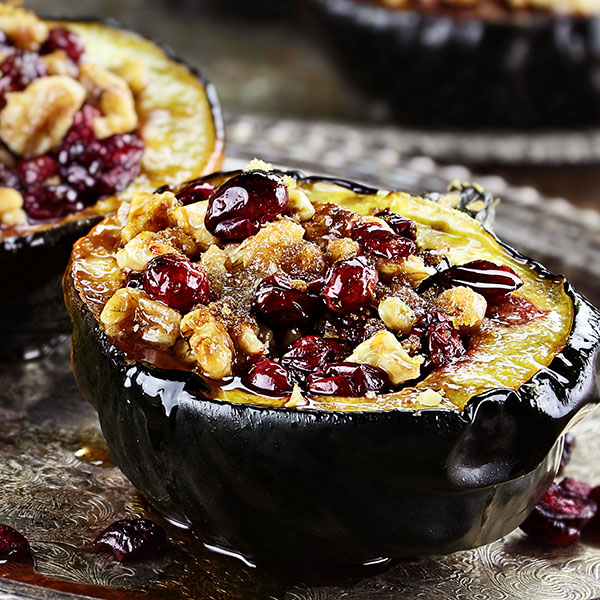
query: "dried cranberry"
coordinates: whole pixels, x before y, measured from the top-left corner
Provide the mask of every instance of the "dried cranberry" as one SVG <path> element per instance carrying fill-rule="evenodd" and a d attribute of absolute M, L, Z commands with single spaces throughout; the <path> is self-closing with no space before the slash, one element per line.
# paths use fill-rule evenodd
<path fill-rule="evenodd" d="M 26 538 L 20 532 L 9 526 L 0 524 L 0 562 L 20 562 L 32 560 L 32 554 L 30 546 Z"/>
<path fill-rule="evenodd" d="M 553 483 L 528 518 L 520 526 L 523 531 L 538 541 L 556 545 L 567 545 L 579 539 L 582 527 L 593 518 L 597 510 L 597 505 L 593 500 L 573 493 Z"/>
<path fill-rule="evenodd" d="M 382 369 L 370 365 L 347 362 L 339 362 L 330 364 L 318 369 L 309 376 L 307 382 L 307 388 L 312 394 L 346 396 L 361 396 L 369 392 L 380 393 L 389 387 L 390 383 L 386 373 Z"/>
<path fill-rule="evenodd" d="M 589 496 L 592 489 L 592 486 L 585 482 L 580 481 L 570 477 L 566 477 L 559 483 L 559 487 L 566 492 L 586 498 Z"/>
<path fill-rule="evenodd" d="M 74 63 L 79 64 L 84 53 L 84 45 L 82 39 L 74 32 L 64 28 L 54 28 L 50 30 L 48 38 L 42 48 L 42 54 L 49 53 L 58 50 L 63 50 Z"/>
<path fill-rule="evenodd" d="M 488 305 L 487 316 L 502 325 L 510 327 L 526 324 L 547 314 L 548 310 L 539 309 L 528 300 L 519 296 L 510 295 L 507 297 L 500 297 L 496 299 L 492 299 Z"/>
<path fill-rule="evenodd" d="M 412 332 L 420 337 L 422 351 L 426 358 L 425 362 L 423 365 L 423 371 L 432 368 L 434 369 L 439 367 L 465 352 L 465 347 L 459 335 L 445 315 L 437 311 L 432 311 L 422 316 L 414 325 Z"/>
<path fill-rule="evenodd" d="M 330 269 L 326 277 L 323 288 L 321 293 L 325 300 L 329 309 L 335 312 L 344 313 L 355 312 L 371 304 L 373 300 L 373 296 L 378 280 L 377 270 L 363 257 L 356 257 L 335 263 Z"/>
<path fill-rule="evenodd" d="M 190 311 L 195 305 L 200 303 L 204 304 L 208 303 L 210 290 L 208 276 L 201 266 L 193 263 L 186 258 L 173 254 L 165 254 L 154 258 L 149 261 L 143 273 L 143 289 L 152 298 L 162 302 L 183 313 Z"/>
<path fill-rule="evenodd" d="M 43 221 L 43 220 L 58 219 L 66 215 L 84 209 L 84 203 L 80 200 L 76 191 L 68 185 L 62 184 L 52 184 L 50 185 L 40 184 L 29 187 L 26 191 L 23 197 L 24 201 L 24 211 L 33 219 Z"/>
<path fill-rule="evenodd" d="M 310 294 L 307 289 L 298 289 L 290 278 L 284 274 L 276 274 L 263 279 L 260 283 L 255 293 L 253 308 L 260 319 L 269 324 L 281 327 L 289 327 L 307 322 L 314 313 L 320 302 L 320 298 L 314 294 Z M 307 286 L 301 283 L 299 285 Z"/>
<path fill-rule="evenodd" d="M 595 515 L 591 520 L 585 527 L 585 532 L 586 536 L 596 543 L 600 543 L 600 511 L 597 511 Z M 600 507 L 600 486 L 595 486 L 597 487 L 592 488 L 590 492 L 588 497 L 592 500 Z"/>
<path fill-rule="evenodd" d="M 560 462 L 560 467 L 558 473 L 559 474 L 561 473 L 570 461 L 573 450 L 575 446 L 575 438 L 573 434 L 567 433 L 564 437 L 564 442 L 563 449 Z"/>
<path fill-rule="evenodd" d="M 181 190 L 176 195 L 177 199 L 185 205 L 201 201 L 208 199 L 215 189 L 214 185 L 208 182 L 202 181 L 196 181 L 198 182 L 193 182 Z"/>
<path fill-rule="evenodd" d="M 260 361 L 252 366 L 248 373 L 242 379 L 243 383 L 251 389 L 269 395 L 285 395 L 291 393 L 293 387 L 288 372 L 285 367 L 273 360 L 266 359 Z"/>
<path fill-rule="evenodd" d="M 499 299 L 522 286 L 524 281 L 507 265 L 497 265 L 487 260 L 475 260 L 462 265 L 455 265 L 433 275 L 425 280 L 419 288 L 420 293 L 434 285 L 444 288 L 448 288 L 456 286 L 464 286 L 469 287 L 489 300 Z"/>
<path fill-rule="evenodd" d="M 416 246 L 414 242 L 406 237 L 402 237 L 390 230 L 377 223 L 367 223 L 355 227 L 350 230 L 350 234 L 351 238 L 359 243 L 365 252 L 367 252 L 375 257 L 390 260 L 398 261 L 416 252 Z"/>
<path fill-rule="evenodd" d="M 135 134 L 125 134 L 121 135 L 115 135 L 98 142 L 96 147 L 97 155 L 93 164 L 98 160 L 99 166 L 96 177 L 95 191 L 99 196 L 114 194 L 126 189 L 139 173 L 144 149 L 144 145 L 141 139 Z"/>
<path fill-rule="evenodd" d="M 97 140 L 93 127 L 94 118 L 101 115 L 100 110 L 89 104 L 85 104 L 75 116 L 73 123 L 62 142 L 59 151 L 59 162 L 63 165 L 67 165 L 77 161 L 79 157 L 85 155 L 87 151 Z"/>
<path fill-rule="evenodd" d="M 4 106 L 5 100 L 5 93 L 24 90 L 30 83 L 39 78 L 47 76 L 47 69 L 45 63 L 37 53 L 22 50 L 18 50 L 4 59 L 0 64 L 0 106 Z"/>
<path fill-rule="evenodd" d="M 89 203 L 103 196 L 120 192 L 134 180 L 140 170 L 144 147 L 142 140 L 134 133 L 115 135 L 102 140 L 97 139 L 93 127 L 93 120 L 101 114 L 95 107 L 86 104 L 76 115 L 72 126 L 62 142 L 58 154 L 58 159 L 61 166 L 62 175 L 66 182 L 78 191 L 85 201 Z"/>
<path fill-rule="evenodd" d="M 0 162 L 0 186 L 5 187 L 9 187 L 18 189 L 21 184 L 19 177 L 15 169 L 13 169 L 3 163 Z"/>
<path fill-rule="evenodd" d="M 211 194 L 205 219 L 205 227 L 216 236 L 228 240 L 242 240 L 258 232 L 260 225 L 271 220 L 283 212 L 287 205 L 288 199 L 288 190 L 282 179 L 276 175 L 260 172 L 250 172 L 235 176 L 222 185 Z"/>
<path fill-rule="evenodd" d="M 307 375 L 319 367 L 325 364 L 340 361 L 350 353 L 346 344 L 332 339 L 327 339 L 313 335 L 300 338 L 292 344 L 291 349 L 281 357 L 281 364 L 288 368 L 298 380 L 301 380 Z"/>
<path fill-rule="evenodd" d="M 21 160 L 18 165 L 18 172 L 22 181 L 25 186 L 30 186 L 41 183 L 46 180 L 58 174 L 59 170 L 59 165 L 57 160 L 47 155 L 43 155 L 29 160 Z"/>
<path fill-rule="evenodd" d="M 150 559 L 159 557 L 164 554 L 167 548 L 167 538 L 164 529 L 149 519 L 137 518 L 139 519 L 125 519 L 114 522 L 96 537 L 93 543 L 95 548 L 112 552 L 116 559 L 122 562 L 124 561 Z"/>
<path fill-rule="evenodd" d="M 396 234 L 409 239 L 415 241 L 417 232 L 416 224 L 410 219 L 393 212 L 388 207 L 386 209 L 376 214 L 376 216 L 383 219 L 392 229 Z"/>

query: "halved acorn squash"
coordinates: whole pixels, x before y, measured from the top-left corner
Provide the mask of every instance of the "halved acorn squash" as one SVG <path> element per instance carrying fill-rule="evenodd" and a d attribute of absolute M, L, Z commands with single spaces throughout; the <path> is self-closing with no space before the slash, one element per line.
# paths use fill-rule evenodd
<path fill-rule="evenodd" d="M 68 30 L 78 35 L 85 48 L 85 60 L 114 73 L 132 64 L 138 71 L 139 83 L 134 95 L 138 124 L 134 134 L 143 141 L 143 155 L 137 176 L 124 190 L 115 195 L 102 195 L 93 203 L 87 202 L 84 208 L 56 218 L 39 219 L 31 218 L 17 225 L 0 225 L 0 270 L 6 283 L 0 287 L 0 309 L 2 313 L 0 356 L 38 352 L 40 345 L 70 331 L 70 322 L 63 308 L 60 281 L 74 242 L 106 215 L 116 210 L 122 201 L 138 191 L 151 191 L 161 184 L 179 181 L 212 172 L 221 166 L 224 147 L 223 122 L 215 89 L 192 68 L 186 65 L 169 50 L 113 22 L 87 21 L 43 21 L 51 30 Z M 5 145 L 2 156 L 11 156 Z"/>
<path fill-rule="evenodd" d="M 524 285 L 488 310 L 478 333 L 462 333 L 467 351 L 393 388 L 349 397 L 318 394 L 300 378 L 293 393 L 257 393 L 243 383 L 258 363 L 242 363 L 232 377 L 211 381 L 194 362 L 185 362 L 180 341 L 161 349 L 157 333 L 134 340 L 123 333 L 132 323 L 124 320 L 110 330 L 105 311 L 109 301 L 121 293 L 146 296 L 138 275 L 151 272 L 150 262 L 138 252 L 134 235 L 160 235 L 161 224 L 145 215 L 141 230 L 133 212 L 110 216 L 76 244 L 64 281 L 65 302 L 74 324 L 72 360 L 77 382 L 84 396 L 97 408 L 104 437 L 118 466 L 155 507 L 173 519 L 191 525 L 210 548 L 236 554 L 254 563 L 365 563 L 382 558 L 446 552 L 475 547 L 497 539 L 521 524 L 558 472 L 564 433 L 599 402 L 597 376 L 600 357 L 600 313 L 564 280 L 500 242 L 475 219 L 449 206 L 460 206 L 464 188 L 451 198 L 433 195 L 431 199 L 380 191 L 343 181 L 304 177 L 296 173 L 261 172 L 265 186 L 285 182 L 290 194 L 300 192 L 334 230 L 349 213 L 337 212 L 335 220 L 318 211 L 347 209 L 358 215 L 353 225 L 398 223 L 398 214 L 412 223 L 419 257 L 432 248 L 443 248 L 449 264 L 462 265 L 485 259 L 513 270 Z M 240 174 L 229 172 L 172 188 L 181 203 L 203 199 L 211 189 L 205 221 L 195 223 L 205 243 L 205 226 L 214 231 L 214 205 L 235 196 Z M 207 256 L 239 256 L 245 242 L 231 241 L 239 232 L 239 220 L 223 229 L 223 238 L 209 242 L 193 260 Z M 309 238 L 312 216 L 296 195 L 285 210 L 299 219 Z M 406 301 L 413 292 L 428 298 L 426 279 L 403 284 Z M 115 269 L 118 260 L 144 258 L 136 269 Z M 439 262 L 430 284 L 439 286 L 449 265 Z M 163 264 L 183 259 L 179 250 L 153 259 Z M 165 187 L 156 194 L 157 207 L 173 200 Z M 228 277 L 235 280 L 241 263 L 232 262 Z M 468 210 L 487 209 L 481 195 Z M 223 331 L 216 329 L 209 336 L 215 344 Z M 348 330 L 337 336 L 336 343 L 346 343 Z M 298 391 L 307 402 L 290 402 Z M 270 225 L 292 219 L 272 216 Z M 159 276 L 160 293 L 170 286 Z M 206 295 L 193 312 L 202 313 Z M 157 302 L 159 311 L 176 309 Z M 169 240 L 181 240 L 170 227 Z M 332 309 L 320 308 L 317 319 Z M 261 313 L 255 297 L 252 311 Z M 384 279 L 382 263 L 374 262 Z"/>
<path fill-rule="evenodd" d="M 435 3 L 404 2 L 392 7 L 370 0 L 310 0 L 314 23 L 322 39 L 331 50 L 350 80 L 360 85 L 368 94 L 384 99 L 401 121 L 422 126 L 539 128 L 543 127 L 566 128 L 591 125 L 600 123 L 600 88 L 595 74 L 600 63 L 599 34 L 600 14 L 583 15 L 554 12 L 552 3 L 545 3 L 546 10 L 528 11 L 524 2 L 518 10 L 503 9 L 490 16 L 489 5 L 503 7 L 510 3 L 501 2 Z M 570 3 L 557 4 L 557 9 L 568 7 Z"/>

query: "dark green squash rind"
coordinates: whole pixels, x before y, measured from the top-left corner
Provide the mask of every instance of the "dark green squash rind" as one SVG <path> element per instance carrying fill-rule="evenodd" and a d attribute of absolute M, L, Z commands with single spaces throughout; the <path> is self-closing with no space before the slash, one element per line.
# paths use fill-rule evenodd
<path fill-rule="evenodd" d="M 313 19 L 321 38 L 332 51 L 349 77 L 371 95 L 385 99 L 399 118 L 405 122 L 422 126 L 491 127 L 552 127 L 565 128 L 600 124 L 600 88 L 596 75 L 600 62 L 600 16 L 580 17 L 536 15 L 531 19 L 515 17 L 497 21 L 446 16 L 391 9 L 359 0 L 309 0 Z"/>
<path fill-rule="evenodd" d="M 10 237 L 0 240 L 0 272 L 5 283 L 0 287 L 0 312 L 2 316 L 0 323 L 0 359 L 18 359 L 24 356 L 34 356 L 52 346 L 54 342 L 71 332 L 72 325 L 64 306 L 61 280 L 75 241 L 89 232 L 105 215 L 86 217 L 20 236 Z M 170 47 L 154 40 L 150 40 L 165 53 L 168 59 L 184 66 L 203 86 L 210 109 L 216 144 L 220 144 L 224 138 L 224 123 L 216 89 L 198 70 L 176 54 Z M 124 26 L 116 19 L 73 18 L 69 19 L 53 17 L 52 21 L 70 21 L 76 23 L 97 23 L 139 35 Z"/>
<path fill-rule="evenodd" d="M 554 360 L 518 390 L 498 389 L 472 398 L 463 411 L 433 409 L 424 411 L 338 412 L 276 408 L 232 403 L 201 397 L 206 392 L 201 379 L 190 373 L 161 370 L 127 359 L 107 338 L 80 297 L 68 272 L 64 282 L 66 304 L 74 323 L 73 364 L 80 390 L 96 408 L 112 457 L 135 486 L 164 514 L 192 523 L 205 543 L 240 554 L 252 562 L 360 563 L 382 557 L 401 557 L 471 548 L 497 539 L 517 527 L 532 509 L 557 472 L 562 445 L 562 433 L 599 401 L 597 372 L 600 365 L 600 313 L 566 282 L 566 291 L 574 302 L 575 316 L 567 344 Z M 529 265 L 546 277 L 554 277 L 540 265 L 528 259 Z M 525 257 L 504 246 L 516 259 Z M 355 183 L 337 182 L 357 190 Z"/>

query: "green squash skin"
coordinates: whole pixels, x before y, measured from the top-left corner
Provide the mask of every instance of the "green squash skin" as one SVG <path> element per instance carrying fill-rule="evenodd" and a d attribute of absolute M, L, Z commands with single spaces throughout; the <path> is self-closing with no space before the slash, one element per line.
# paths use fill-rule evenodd
<path fill-rule="evenodd" d="M 600 88 L 594 76 L 600 65 L 600 17 L 536 16 L 530 20 L 513 18 L 499 21 L 422 14 L 414 11 L 395 10 L 358 0 L 309 0 L 310 15 L 319 36 L 333 53 L 350 80 L 360 85 L 367 93 L 385 99 L 401 121 L 420 126 L 527 128 L 554 127 L 564 128 L 600 124 Z"/>
<path fill-rule="evenodd" d="M 361 564 L 381 557 L 400 558 L 472 548 L 498 539 L 520 525 L 558 473 L 563 433 L 599 403 L 600 313 L 566 282 L 565 287 L 574 304 L 575 317 L 567 344 L 552 362 L 517 390 L 499 389 L 471 398 L 463 412 L 443 409 L 369 412 L 334 412 L 290 409 L 238 404 L 201 397 L 206 388 L 201 379 L 190 373 L 163 370 L 128 359 L 109 340 L 77 292 L 68 270 L 64 280 L 65 302 L 74 324 L 72 357 L 75 376 L 83 394 L 97 409 L 103 433 L 115 462 L 138 490 L 164 515 L 190 525 L 206 544 L 238 555 L 255 564 Z M 547 277 L 552 275 L 530 259 L 529 264 Z M 335 181 L 359 191 L 370 189 L 347 182 Z M 522 256 L 505 246 L 516 257 Z"/>
<path fill-rule="evenodd" d="M 89 232 L 105 215 L 92 215 L 64 223 L 41 231 L 37 231 L 21 236 L 0 240 L 0 270 L 3 280 L 0 290 L 0 340 L 0 360 L 16 360 L 26 357 L 33 357 L 48 350 L 52 345 L 71 332 L 72 324 L 64 306 L 61 281 L 75 241 Z M 203 86 L 210 106 L 216 144 L 224 138 L 224 126 L 219 101 L 214 86 L 203 77 L 197 69 L 176 55 L 172 49 L 152 39 L 156 46 L 163 50 L 167 58 L 186 67 Z M 63 19 L 53 18 L 54 21 L 70 21 L 74 23 L 99 23 L 115 29 L 131 31 L 114 19 Z"/>

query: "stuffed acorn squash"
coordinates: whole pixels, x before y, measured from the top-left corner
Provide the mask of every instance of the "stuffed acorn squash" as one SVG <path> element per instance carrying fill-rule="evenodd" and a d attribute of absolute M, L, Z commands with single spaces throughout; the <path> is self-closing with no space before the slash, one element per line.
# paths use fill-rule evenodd
<path fill-rule="evenodd" d="M 0 288 L 0 308 L 2 315 L 0 355 L 24 350 L 70 329 L 62 304 L 59 283 L 74 242 L 103 217 L 117 208 L 120 202 L 137 192 L 154 190 L 159 185 L 212 172 L 221 165 L 223 138 L 221 117 L 214 89 L 172 55 L 154 43 L 117 26 L 99 22 L 45 21 L 15 4 L 0 4 L 0 269 L 5 283 Z"/>
<path fill-rule="evenodd" d="M 424 126 L 485 127 L 576 127 L 600 123 L 600 85 L 596 74 L 600 65 L 600 2 L 593 0 L 310 0 L 314 21 L 324 42 L 332 49 L 351 80 L 360 84 L 370 94 L 385 99 L 402 121 Z"/>
<path fill-rule="evenodd" d="M 550 483 L 559 465 L 563 433 L 598 401 L 596 379 L 600 333 L 600 314 L 566 282 L 501 243 L 464 210 L 484 220 L 494 203 L 478 186 L 456 185 L 448 194 L 417 198 L 404 193 L 379 191 L 343 182 L 272 171 L 260 163 L 243 172 L 219 174 L 134 199 L 76 243 L 64 281 L 65 299 L 74 325 L 72 362 L 82 394 L 96 407 L 111 454 L 128 478 L 161 512 L 193 525 L 209 547 L 239 554 L 254 562 L 358 562 L 473 547 L 497 539 L 521 523 Z"/>

